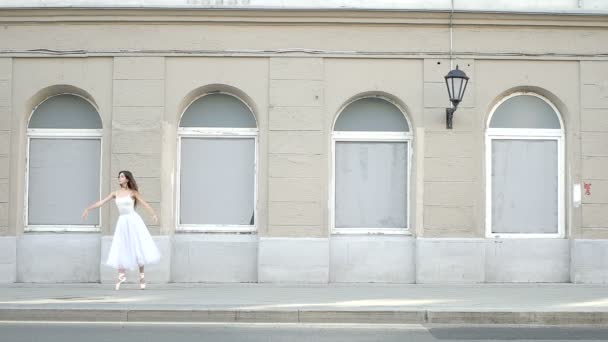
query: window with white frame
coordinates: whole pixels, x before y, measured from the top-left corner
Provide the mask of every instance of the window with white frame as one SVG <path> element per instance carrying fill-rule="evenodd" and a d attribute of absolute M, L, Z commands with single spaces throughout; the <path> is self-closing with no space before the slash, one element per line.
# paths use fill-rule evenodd
<path fill-rule="evenodd" d="M 60 94 L 46 99 L 34 109 L 29 121 L 27 131 L 28 142 L 27 147 L 27 166 L 25 206 L 26 231 L 59 231 L 63 230 L 86 231 L 99 231 L 100 221 L 99 210 L 92 211 L 85 222 L 81 218 L 82 209 L 100 198 L 102 122 L 97 110 L 90 102 L 80 96 L 69 94 Z"/>
<path fill-rule="evenodd" d="M 403 112 L 392 102 L 384 98 L 376 96 L 362 98 L 349 103 L 341 112 L 336 120 L 332 134 L 333 159 L 332 212 L 332 229 L 334 233 L 405 232 L 409 227 L 409 189 L 411 144 L 412 138 L 409 124 Z"/>
<path fill-rule="evenodd" d="M 564 237 L 564 133 L 561 117 L 555 106 L 542 96 L 532 93 L 517 93 L 507 97 L 495 106 L 489 120 L 486 136 L 486 231 L 488 236 L 515 237 Z"/>
<path fill-rule="evenodd" d="M 230 94 L 222 93 L 212 93 L 200 97 L 188 106 L 181 118 L 178 130 L 179 166 L 178 174 L 177 221 L 178 229 L 182 231 L 254 231 L 256 226 L 257 170 L 257 143 L 258 131 L 254 114 L 245 102 Z"/>

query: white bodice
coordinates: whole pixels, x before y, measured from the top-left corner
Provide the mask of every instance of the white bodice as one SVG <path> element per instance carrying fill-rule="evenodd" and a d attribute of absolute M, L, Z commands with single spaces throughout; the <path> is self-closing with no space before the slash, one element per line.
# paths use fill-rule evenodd
<path fill-rule="evenodd" d="M 119 197 L 115 198 L 116 205 L 118 209 L 120 215 L 125 215 L 130 214 L 134 212 L 134 201 L 132 197 L 130 196 L 123 196 Z"/>

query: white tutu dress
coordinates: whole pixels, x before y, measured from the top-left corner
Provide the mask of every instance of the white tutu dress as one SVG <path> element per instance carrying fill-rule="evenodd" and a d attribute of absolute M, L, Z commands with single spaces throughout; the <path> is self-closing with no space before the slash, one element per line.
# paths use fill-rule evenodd
<path fill-rule="evenodd" d="M 140 215 L 134 209 L 134 199 L 130 196 L 115 197 L 115 201 L 120 215 L 117 221 L 113 239 L 106 264 L 117 269 L 126 269 L 133 270 L 143 265 L 157 263 L 160 259 L 160 253 Z"/>

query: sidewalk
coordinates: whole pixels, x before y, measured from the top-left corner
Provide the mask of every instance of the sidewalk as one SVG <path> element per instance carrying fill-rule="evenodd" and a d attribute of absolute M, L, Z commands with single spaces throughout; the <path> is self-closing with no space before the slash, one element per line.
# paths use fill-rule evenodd
<path fill-rule="evenodd" d="M 563 284 L 538 284 L 412 285 L 348 284 L 306 285 L 244 284 L 148 284 L 148 289 L 141 291 L 133 284 L 124 284 L 120 291 L 114 291 L 112 284 L 8 284 L 0 285 L 0 321 L 104 321 L 127 322 L 248 322 L 366 323 L 457 324 L 597 324 L 608 325 L 608 286 Z"/>

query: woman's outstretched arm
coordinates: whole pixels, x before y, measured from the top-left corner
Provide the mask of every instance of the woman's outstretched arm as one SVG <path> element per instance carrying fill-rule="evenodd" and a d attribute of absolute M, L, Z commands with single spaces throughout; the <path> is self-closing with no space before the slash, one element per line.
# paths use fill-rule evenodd
<path fill-rule="evenodd" d="M 142 203 L 143 206 L 147 209 L 151 216 L 154 223 L 158 223 L 158 219 L 153 208 L 146 202 L 138 191 L 134 191 L 133 194 L 135 198 L 136 198 L 138 202 Z"/>
<path fill-rule="evenodd" d="M 82 219 L 85 220 L 88 216 L 90 210 L 98 208 L 102 206 L 107 202 L 113 198 L 114 198 L 115 194 L 116 193 L 112 193 L 102 200 L 98 201 L 85 209 L 82 215 Z"/>

